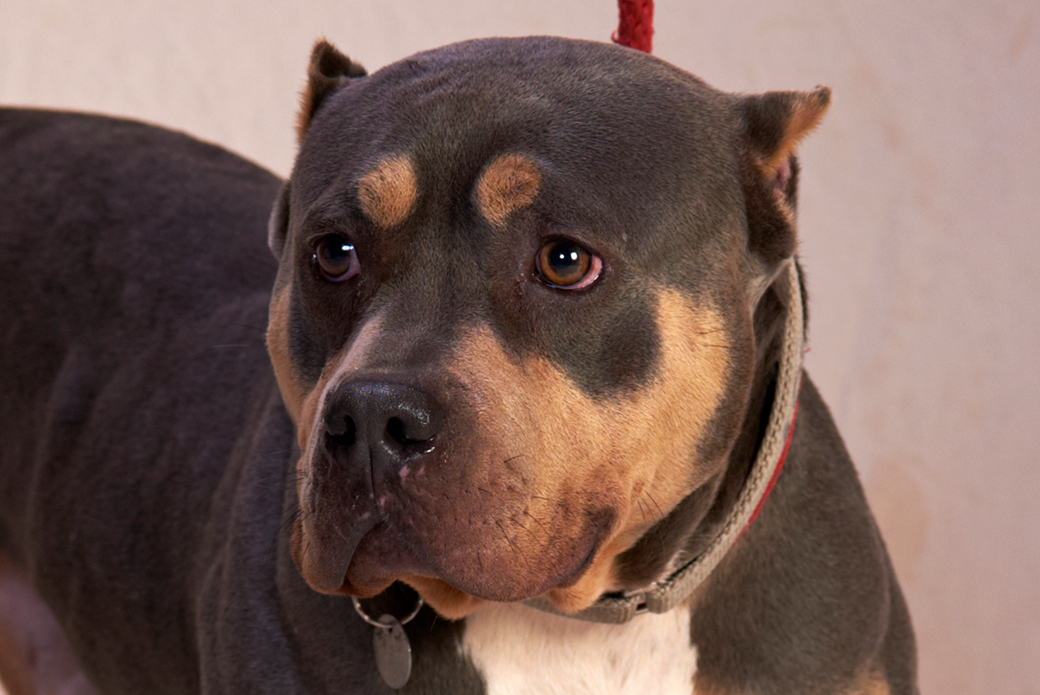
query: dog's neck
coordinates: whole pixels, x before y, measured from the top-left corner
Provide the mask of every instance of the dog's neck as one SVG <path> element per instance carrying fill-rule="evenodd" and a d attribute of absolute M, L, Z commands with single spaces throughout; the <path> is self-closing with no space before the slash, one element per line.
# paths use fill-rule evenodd
<path fill-rule="evenodd" d="M 784 323 L 792 298 L 788 292 L 774 283 L 761 296 L 754 313 L 754 330 L 756 349 L 755 371 L 747 409 L 740 433 L 730 453 L 727 465 L 713 483 L 700 488 L 708 498 L 703 515 L 693 527 L 685 545 L 674 561 L 679 566 L 701 554 L 716 534 L 719 527 L 731 513 L 746 483 L 757 454 L 761 448 L 775 400 L 784 334 Z M 800 293 L 800 286 L 793 289 Z"/>

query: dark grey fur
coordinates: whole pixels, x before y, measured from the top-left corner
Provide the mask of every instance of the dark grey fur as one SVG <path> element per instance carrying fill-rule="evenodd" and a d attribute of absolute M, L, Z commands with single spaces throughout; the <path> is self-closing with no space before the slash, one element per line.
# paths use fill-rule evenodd
<path fill-rule="evenodd" d="M 345 598 L 319 595 L 304 585 L 289 555 L 289 533 L 295 508 L 295 438 L 264 351 L 265 313 L 278 268 L 264 244 L 268 213 L 281 184 L 274 176 L 218 148 L 139 123 L 70 114 L 9 110 L 0 113 L 0 552 L 28 571 L 100 693 L 388 693 L 372 664 L 371 633 Z M 613 46 L 536 39 L 473 42 L 414 57 L 368 78 L 355 68 L 321 94 L 274 231 L 283 277 L 301 270 L 290 228 L 304 223 L 294 216 L 380 154 L 410 142 L 417 155 L 427 242 L 413 254 L 437 293 L 409 292 L 414 276 L 397 276 L 390 326 L 418 313 L 433 317 L 431 335 L 393 356 L 404 370 L 448 349 L 463 315 L 483 317 L 512 350 L 549 356 L 589 393 L 602 398 L 646 384 L 656 363 L 657 337 L 642 285 L 650 275 L 693 296 L 710 296 L 723 308 L 744 301 L 735 291 L 748 258 L 770 267 L 795 240 L 747 178 L 739 143 L 749 118 L 737 97 L 721 94 L 668 65 Z M 698 686 L 726 693 L 844 693 L 872 667 L 897 695 L 916 693 L 914 643 L 906 608 L 853 468 L 825 406 L 806 377 L 794 439 L 783 474 L 760 517 L 710 578 L 691 622 L 698 653 Z M 556 328 L 536 337 L 478 277 L 456 271 L 483 263 L 505 242 L 476 219 L 460 197 L 489 156 L 507 149 L 531 152 L 558 167 L 539 209 L 551 223 L 597 230 L 601 242 L 618 251 L 616 298 L 543 314 Z M 769 289 L 753 317 L 751 394 L 726 414 L 735 434 L 703 445 L 732 451 L 729 466 L 622 557 L 622 578 L 637 587 L 681 550 L 695 554 L 732 504 L 753 458 L 771 402 L 783 299 Z M 294 298 L 291 350 L 299 371 L 313 380 L 382 286 L 376 282 L 349 299 L 311 295 Z M 425 610 L 407 627 L 417 659 L 407 693 L 481 693 L 481 676 L 457 652 L 465 622 L 450 623 Z M 409 588 L 397 587 L 369 604 L 373 612 L 407 613 L 415 597 Z M 328 212 L 361 227 L 346 195 L 343 207 Z"/>

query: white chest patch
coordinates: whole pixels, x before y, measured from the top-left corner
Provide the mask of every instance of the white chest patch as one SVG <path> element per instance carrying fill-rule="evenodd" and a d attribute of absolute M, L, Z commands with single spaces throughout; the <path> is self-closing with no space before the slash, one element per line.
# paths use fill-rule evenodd
<path fill-rule="evenodd" d="M 643 695 L 650 692 L 665 695 L 693 695 L 693 680 L 696 669 L 696 652 L 690 641 L 690 610 L 683 605 L 665 614 L 642 614 L 624 625 L 605 625 L 560 617 L 517 604 L 490 604 L 479 609 L 467 618 L 462 649 L 485 678 L 488 695 Z"/>

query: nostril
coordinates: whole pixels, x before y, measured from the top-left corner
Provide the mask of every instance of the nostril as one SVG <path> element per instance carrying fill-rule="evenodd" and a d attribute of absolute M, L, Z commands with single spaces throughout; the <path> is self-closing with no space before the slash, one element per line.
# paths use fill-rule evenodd
<path fill-rule="evenodd" d="M 387 423 L 387 434 L 393 441 L 402 446 L 410 443 L 405 434 L 405 426 L 401 419 L 394 417 L 390 417 Z"/>
<path fill-rule="evenodd" d="M 393 468 L 414 457 L 429 454 L 435 447 L 435 439 L 443 420 L 442 409 L 434 398 L 425 390 L 408 385 L 377 381 L 348 381 L 327 396 L 324 424 L 324 447 L 334 459 L 350 467 L 372 465 L 378 468 Z"/>
<path fill-rule="evenodd" d="M 346 416 L 327 423 L 326 427 L 327 443 L 330 449 L 350 447 L 355 443 L 357 434 L 355 422 L 350 416 Z"/>
<path fill-rule="evenodd" d="M 422 437 L 427 433 L 424 427 L 418 424 L 409 427 L 405 420 L 397 417 L 390 417 L 387 422 L 386 431 L 387 441 L 396 444 L 401 454 L 407 457 L 417 454 L 425 453 L 432 450 L 433 444 L 432 437 Z"/>

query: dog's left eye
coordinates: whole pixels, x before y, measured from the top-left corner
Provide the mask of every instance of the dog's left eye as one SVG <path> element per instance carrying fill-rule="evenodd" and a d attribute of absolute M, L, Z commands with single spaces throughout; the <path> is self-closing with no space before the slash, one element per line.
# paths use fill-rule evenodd
<path fill-rule="evenodd" d="M 321 273 L 327 280 L 335 282 L 342 282 L 356 275 L 361 270 L 354 246 L 345 237 L 338 235 L 329 235 L 322 238 L 317 245 L 313 258 Z"/>
<path fill-rule="evenodd" d="M 560 289 L 575 290 L 587 287 L 597 280 L 601 273 L 603 264 L 601 259 L 577 244 L 567 240 L 556 240 L 546 244 L 540 249 L 536 260 L 540 275 L 550 286 Z"/>

